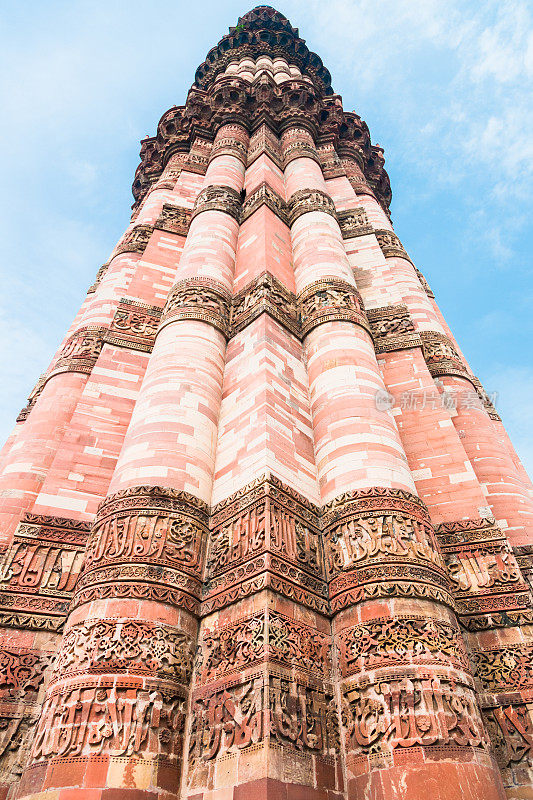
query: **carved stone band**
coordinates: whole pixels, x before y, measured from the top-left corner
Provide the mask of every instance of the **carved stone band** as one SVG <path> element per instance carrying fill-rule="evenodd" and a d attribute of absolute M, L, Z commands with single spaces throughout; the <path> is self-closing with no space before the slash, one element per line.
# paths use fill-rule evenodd
<path fill-rule="evenodd" d="M 264 312 L 275 319 L 297 337 L 301 337 L 301 330 L 298 316 L 296 298 L 294 294 L 286 289 L 282 283 L 269 273 L 265 272 L 259 276 L 233 298 L 231 309 L 230 322 L 231 336 L 235 335 Z"/>
<path fill-rule="evenodd" d="M 348 321 L 358 324 L 366 330 L 371 331 L 365 312 L 361 296 L 355 287 L 340 279 L 332 277 L 326 277 L 309 285 L 297 298 L 302 336 L 306 336 L 310 331 L 319 325 L 333 321 Z"/>
<path fill-rule="evenodd" d="M 228 338 L 231 297 L 226 288 L 221 284 L 211 279 L 199 277 L 185 279 L 174 284 L 168 296 L 159 329 L 160 330 L 171 322 L 178 320 L 198 320 L 217 328 Z"/>
<path fill-rule="evenodd" d="M 248 149 L 246 143 L 230 136 L 217 139 L 211 151 L 209 160 L 210 162 L 215 158 L 221 155 L 230 155 L 238 159 L 246 166 L 247 162 L 247 151 Z"/>
<path fill-rule="evenodd" d="M 346 239 L 356 237 L 373 233 L 373 228 L 369 221 L 364 207 L 358 207 L 351 209 L 337 212 L 339 224 L 343 238 Z"/>
<path fill-rule="evenodd" d="M 78 372 L 86 374 L 91 373 L 101 351 L 107 329 L 99 326 L 88 326 L 79 329 L 72 334 L 64 345 L 45 380 L 49 380 L 52 376 L 62 372 Z"/>
<path fill-rule="evenodd" d="M 462 358 L 449 338 L 443 334 L 429 331 L 421 331 L 420 334 L 423 345 L 423 352 L 429 371 L 433 377 L 438 377 L 446 375 L 457 376 L 466 378 L 472 383 L 472 376 L 468 371 L 464 363 Z"/>
<path fill-rule="evenodd" d="M 289 223 L 291 227 L 299 217 L 307 213 L 317 211 L 323 212 L 333 216 L 336 220 L 336 210 L 332 199 L 325 193 L 317 189 L 304 189 L 296 192 L 291 196 L 288 202 L 289 212 Z"/>
<path fill-rule="evenodd" d="M 135 226 L 127 232 L 119 243 L 113 254 L 113 257 L 126 252 L 132 252 L 143 253 L 147 245 L 153 230 L 153 226 L 145 224 L 140 224 Z"/>
<path fill-rule="evenodd" d="M 422 341 L 405 305 L 397 305 L 367 310 L 367 315 L 370 325 L 376 352 L 379 353 L 422 346 Z"/>
<path fill-rule="evenodd" d="M 110 327 L 104 337 L 106 343 L 145 352 L 151 352 L 161 317 L 162 311 L 161 307 L 147 305 L 127 298 L 121 298 Z"/>
<path fill-rule="evenodd" d="M 399 257 L 411 260 L 408 255 L 399 238 L 395 233 L 389 230 L 375 230 L 374 232 L 384 256 L 387 257 Z"/>
<path fill-rule="evenodd" d="M 161 213 L 156 222 L 154 228 L 179 235 L 186 236 L 189 228 L 192 210 L 166 203 L 162 207 Z"/>
<path fill-rule="evenodd" d="M 302 158 L 310 158 L 320 165 L 321 163 L 315 148 L 309 144 L 297 141 L 289 144 L 284 150 L 283 157 L 283 164 L 284 168 L 295 159 Z"/>
<path fill-rule="evenodd" d="M 247 197 L 242 207 L 241 218 L 241 223 L 245 222 L 261 205 L 265 205 L 282 220 L 285 224 L 289 224 L 287 205 L 280 195 L 271 188 L 268 183 L 263 182 Z"/>
<path fill-rule="evenodd" d="M 231 216 L 238 222 L 240 221 L 241 199 L 239 192 L 229 186 L 217 185 L 213 185 L 205 188 L 200 192 L 195 202 L 192 213 L 191 220 L 204 211 L 213 210 L 221 211 Z"/>
<path fill-rule="evenodd" d="M 417 268 L 415 267 L 416 274 L 422 286 L 428 297 L 434 300 L 435 296 L 422 272 Z"/>

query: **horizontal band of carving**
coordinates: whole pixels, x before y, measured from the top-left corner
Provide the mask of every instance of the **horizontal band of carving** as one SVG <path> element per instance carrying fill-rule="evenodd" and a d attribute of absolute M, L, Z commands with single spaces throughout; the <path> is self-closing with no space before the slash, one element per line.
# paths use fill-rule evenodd
<path fill-rule="evenodd" d="M 34 762 L 83 755 L 134 756 L 138 758 L 152 758 L 156 756 L 175 762 L 180 758 L 186 708 L 184 695 L 172 687 L 153 680 L 144 679 L 140 687 L 137 683 L 116 681 L 100 678 L 97 684 L 87 682 L 80 686 L 64 688 L 49 694 L 44 704 L 39 722 L 34 735 L 31 757 Z M 84 711 L 82 718 L 75 711 L 81 707 Z"/>
<path fill-rule="evenodd" d="M 204 503 L 186 492 L 158 487 L 138 487 L 111 495 L 99 508 L 97 519 L 86 549 L 83 574 L 80 585 L 84 586 L 91 580 L 88 573 L 106 566 L 124 564 L 130 568 L 134 565 L 158 565 L 175 569 L 195 578 L 200 578 L 202 566 L 202 556 L 207 536 L 207 510 Z M 124 575 L 123 580 L 134 578 Z"/>
<path fill-rule="evenodd" d="M 231 336 L 234 336 L 252 322 L 264 312 L 275 319 L 294 335 L 301 338 L 301 331 L 295 294 L 286 289 L 283 283 L 268 272 L 264 272 L 233 297 L 230 316 L 230 324 Z"/>
<path fill-rule="evenodd" d="M 497 412 L 488 394 L 484 388 L 480 380 L 476 377 L 470 375 L 469 379 L 473 384 L 490 418 L 497 421 L 501 421 L 501 418 Z"/>
<path fill-rule="evenodd" d="M 163 571 L 159 568 L 160 574 L 155 574 L 155 570 L 150 574 L 147 568 L 124 567 L 115 569 L 120 579 L 121 583 L 103 583 L 83 589 L 77 590 L 71 603 L 71 608 L 75 608 L 85 603 L 90 603 L 97 600 L 117 599 L 137 599 L 154 601 L 185 610 L 196 616 L 200 615 L 200 602 L 197 598 L 186 592 L 169 585 L 171 577 L 170 571 Z M 153 579 L 154 583 L 145 582 L 146 572 Z M 141 578 L 141 582 L 129 579 L 135 575 Z M 93 578 L 98 581 L 98 573 Z M 163 585 L 154 582 L 159 580 Z"/>
<path fill-rule="evenodd" d="M 26 420 L 33 409 L 44 387 L 47 378 L 46 374 L 42 374 L 39 378 L 33 389 L 28 397 L 26 406 L 20 411 L 16 419 L 17 423 L 26 421 Z"/>
<path fill-rule="evenodd" d="M 272 609 L 268 609 L 223 626 L 204 629 L 200 644 L 201 656 L 198 679 L 199 683 L 206 683 L 231 674 L 237 674 L 260 663 L 278 664 L 284 667 L 306 672 L 326 680 L 330 679 L 331 666 L 331 639 L 330 635 L 297 621 Z"/>
<path fill-rule="evenodd" d="M 65 608 L 65 613 L 60 616 L 41 615 L 34 613 L 12 612 L 0 609 L 0 626 L 17 630 L 22 629 L 41 631 L 48 631 L 58 633 L 63 630 L 67 608 Z"/>
<path fill-rule="evenodd" d="M 289 224 L 289 219 L 287 205 L 281 196 L 267 183 L 263 182 L 252 192 L 247 196 L 242 206 L 240 221 L 242 225 L 260 206 L 265 205 L 287 225 Z"/>
<path fill-rule="evenodd" d="M 375 619 L 353 627 L 343 629 L 336 636 L 341 674 L 343 678 L 378 669 L 409 665 L 422 667 L 428 665 L 449 666 L 469 672 L 470 666 L 463 639 L 459 628 L 444 621 L 418 616 L 407 616 L 403 615 L 392 618 Z"/>
<path fill-rule="evenodd" d="M 96 291 L 109 267 L 109 262 L 101 266 L 98 271 L 96 275 L 94 283 L 91 285 L 87 291 L 88 294 Z"/>
<path fill-rule="evenodd" d="M 174 321 L 187 320 L 197 320 L 213 326 L 227 338 L 229 334 L 229 324 L 231 297 L 226 288 L 221 284 L 209 278 L 198 277 L 181 280 L 174 284 L 168 296 L 163 312 L 159 330 Z"/>
<path fill-rule="evenodd" d="M 335 206 L 332 199 L 326 193 L 316 189 L 303 189 L 294 193 L 290 198 L 287 203 L 289 211 L 289 224 L 291 227 L 299 217 L 307 213 L 317 211 L 326 213 L 335 218 L 337 218 Z"/>
<path fill-rule="evenodd" d="M 248 676 L 194 691 L 192 702 L 190 740 L 188 757 L 190 774 L 200 765 L 229 753 L 235 753 L 243 748 L 262 743 L 294 749 L 302 757 L 312 755 L 337 756 L 340 748 L 338 714 L 332 690 L 329 686 L 309 684 L 298 678 L 271 673 Z M 221 721 L 219 725 L 213 726 L 212 719 Z"/>
<path fill-rule="evenodd" d="M 373 233 L 373 229 L 368 219 L 365 208 L 361 206 L 355 208 L 337 212 L 338 220 L 342 235 L 344 239 L 352 238 Z"/>
<path fill-rule="evenodd" d="M 224 137 L 218 138 L 212 148 L 209 160 L 210 162 L 215 158 L 222 155 L 229 155 L 234 157 L 241 161 L 245 167 L 247 163 L 247 153 L 248 149 L 246 143 L 236 138 L 228 136 L 229 137 Z"/>
<path fill-rule="evenodd" d="M 492 517 L 466 520 L 461 520 L 439 524 L 435 528 L 441 550 L 460 545 L 464 546 L 470 544 L 476 547 L 479 542 L 485 542 L 493 543 L 497 541 L 505 541 L 505 535 L 502 529 L 498 526 Z"/>
<path fill-rule="evenodd" d="M 297 297 L 302 336 L 306 336 L 311 331 L 319 325 L 333 321 L 344 321 L 353 322 L 370 332 L 370 327 L 364 309 L 362 298 L 356 288 L 347 282 L 335 277 L 325 277 L 306 287 Z"/>
<path fill-rule="evenodd" d="M 376 353 L 388 352 L 422 346 L 422 341 L 410 316 L 407 306 L 403 305 L 396 305 L 366 310 L 374 342 Z"/>
<path fill-rule="evenodd" d="M 446 375 L 465 377 L 472 383 L 472 376 L 468 371 L 461 356 L 449 338 L 443 334 L 429 331 L 421 331 L 420 334 L 423 345 L 423 352 L 430 374 L 434 377 L 438 377 Z"/>
<path fill-rule="evenodd" d="M 357 490 L 342 493 L 327 503 L 322 508 L 322 524 L 325 528 L 351 514 L 363 514 L 370 512 L 394 510 L 408 515 L 424 524 L 431 524 L 429 513 L 425 504 L 419 497 L 405 490 L 380 487 Z"/>
<path fill-rule="evenodd" d="M 343 164 L 332 144 L 328 144 L 317 147 L 317 152 L 324 177 L 327 180 L 347 175 Z"/>
<path fill-rule="evenodd" d="M 104 337 L 105 343 L 145 352 L 151 352 L 154 344 L 163 309 L 160 307 L 147 305 L 127 298 L 121 298 L 111 324 Z"/>
<path fill-rule="evenodd" d="M 128 230 L 119 243 L 113 254 L 113 258 L 118 255 L 127 252 L 144 253 L 145 250 L 153 231 L 153 226 L 146 224 L 139 224 Z"/>
<path fill-rule="evenodd" d="M 423 288 L 426 293 L 432 300 L 435 296 L 422 272 L 417 268 L 415 267 L 416 274 Z"/>
<path fill-rule="evenodd" d="M 374 192 L 365 179 L 352 176 L 348 175 L 348 180 L 352 188 L 357 195 L 365 195 L 370 196 L 377 200 L 376 196 Z"/>
<path fill-rule="evenodd" d="M 533 609 L 529 608 L 523 608 L 519 609 L 502 609 L 491 611 L 478 615 L 463 616 L 459 618 L 460 626 L 468 631 L 475 632 L 489 630 L 497 628 L 512 628 L 520 626 L 533 624 Z"/>
<path fill-rule="evenodd" d="M 263 155 L 268 156 L 279 169 L 283 171 L 283 164 L 280 151 L 280 144 L 277 135 L 271 131 L 267 125 L 261 125 L 259 129 L 251 136 L 247 158 L 247 167 L 249 168 L 256 159 Z"/>
<path fill-rule="evenodd" d="M 109 672 L 115 673 L 144 674 L 188 684 L 192 671 L 194 651 L 192 638 L 176 627 L 154 622 L 126 618 L 122 619 L 90 619 L 72 626 L 64 633 L 51 676 L 51 684 L 60 680 L 82 674 L 94 675 Z"/>
<path fill-rule="evenodd" d="M 471 654 L 476 676 L 481 682 L 485 692 L 507 692 L 533 688 L 533 642 L 523 642 L 522 643 L 488 650 L 474 650 Z"/>
<path fill-rule="evenodd" d="M 511 787 L 529 782 L 529 775 L 533 758 L 533 723 L 530 710 L 526 704 L 520 701 L 516 704 L 508 704 L 504 702 L 500 707 L 482 710 L 483 718 L 492 743 L 492 748 L 506 786 Z"/>
<path fill-rule="evenodd" d="M 380 229 L 374 231 L 376 237 L 379 245 L 385 257 L 400 257 L 411 261 L 398 236 L 393 231 Z"/>
<path fill-rule="evenodd" d="M 211 185 L 201 190 L 194 204 L 191 216 L 191 221 L 202 212 L 210 210 L 220 211 L 229 215 L 239 222 L 241 209 L 241 196 L 236 190 L 228 186 L 220 185 Z"/>
<path fill-rule="evenodd" d="M 393 676 L 385 680 L 380 678 L 373 683 L 354 684 L 343 689 L 343 710 L 342 717 L 345 728 L 347 752 L 367 757 L 380 751 L 391 754 L 397 748 L 405 749 L 415 747 L 489 748 L 489 742 L 484 729 L 473 691 L 470 687 L 457 681 L 429 673 L 425 676 L 408 678 Z"/>
<path fill-rule="evenodd" d="M 62 348 L 50 371 L 46 376 L 45 382 L 55 375 L 64 372 L 78 372 L 90 375 L 104 344 L 104 339 L 107 329 L 99 326 L 88 326 L 79 329 L 72 334 Z"/>
<path fill-rule="evenodd" d="M 304 142 L 297 141 L 291 143 L 286 146 L 283 152 L 283 168 L 285 168 L 294 160 L 300 158 L 309 158 L 311 159 L 321 166 L 321 162 L 315 148 L 311 145 Z"/>
<path fill-rule="evenodd" d="M 174 205 L 164 202 L 160 215 L 156 221 L 154 227 L 160 230 L 171 233 L 186 236 L 188 232 L 192 214 L 191 210 L 186 208 Z"/>

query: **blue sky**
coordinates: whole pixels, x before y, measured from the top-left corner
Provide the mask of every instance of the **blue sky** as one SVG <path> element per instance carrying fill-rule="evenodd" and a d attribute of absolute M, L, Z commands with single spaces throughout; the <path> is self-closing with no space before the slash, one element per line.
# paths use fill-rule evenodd
<path fill-rule="evenodd" d="M 290 0 L 276 4 L 327 65 L 346 110 L 356 110 L 369 125 L 373 141 L 384 146 L 393 192 L 392 213 L 396 231 L 433 288 L 442 309 L 470 363 L 489 391 L 499 392 L 497 406 L 526 466 L 533 472 L 533 408 L 531 240 L 531 202 L 533 162 L 533 110 L 528 102 L 533 77 L 533 29 L 531 12 L 525 0 L 323 0 Z M 0 309 L 0 440 L 5 440 L 38 375 L 45 368 L 98 270 L 129 222 L 132 177 L 138 161 L 139 139 L 154 132 L 160 115 L 170 106 L 183 103 L 195 70 L 207 52 L 250 5 L 239 2 L 184 3 L 177 0 L 90 0 L 27 0 L 23 3 L 4 0 L 0 31 L 1 174 L 0 229 L 2 247 Z"/>

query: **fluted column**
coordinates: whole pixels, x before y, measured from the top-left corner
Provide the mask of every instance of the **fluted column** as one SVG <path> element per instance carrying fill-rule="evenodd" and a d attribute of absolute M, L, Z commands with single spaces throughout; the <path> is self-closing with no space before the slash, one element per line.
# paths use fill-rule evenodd
<path fill-rule="evenodd" d="M 41 791 L 46 798 L 69 786 L 68 797 L 108 797 L 105 791 L 114 790 L 122 798 L 174 797 L 179 790 L 188 690 L 197 631 L 201 585 L 223 369 L 229 293 L 232 283 L 247 134 L 241 126 L 233 125 L 219 129 L 202 189 L 196 202 L 177 277 L 169 295 L 148 367 L 106 500 L 99 510 L 58 657 L 58 666 L 48 691 L 34 741 L 31 764 L 22 778 L 20 795 Z"/>
<path fill-rule="evenodd" d="M 441 800 L 457 799 L 468 784 L 473 794 L 494 800 L 503 796 L 501 782 L 491 755 L 473 689 L 473 680 L 455 616 L 448 581 L 427 510 L 417 496 L 393 416 L 376 410 L 376 393 L 384 389 L 366 319 L 323 176 L 313 156 L 313 139 L 306 130 L 291 128 L 283 136 L 285 151 L 300 152 L 285 168 L 286 192 L 291 211 L 294 268 L 307 356 L 317 467 L 323 500 L 322 527 L 334 638 L 339 652 L 338 701 L 342 709 L 342 736 L 345 754 L 348 798 L 371 796 L 378 800 L 396 796 L 412 799 L 426 796 L 426 786 L 438 785 Z"/>

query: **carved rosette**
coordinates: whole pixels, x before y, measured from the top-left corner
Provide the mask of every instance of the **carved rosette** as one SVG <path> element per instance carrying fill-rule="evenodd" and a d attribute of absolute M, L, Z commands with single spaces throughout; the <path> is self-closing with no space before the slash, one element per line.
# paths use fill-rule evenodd
<path fill-rule="evenodd" d="M 191 210 L 183 207 L 165 203 L 162 208 L 160 215 L 156 221 L 154 227 L 159 230 L 183 236 L 187 235 L 191 219 Z"/>
<path fill-rule="evenodd" d="M 408 255 L 399 238 L 395 233 L 389 230 L 374 230 L 379 245 L 385 257 L 399 257 L 411 260 Z"/>
<path fill-rule="evenodd" d="M 344 493 L 323 507 L 322 519 L 326 572 L 329 583 L 330 606 L 333 613 L 361 601 L 377 597 L 420 597 L 453 605 L 446 574 L 426 507 L 418 497 L 401 490 L 379 488 Z"/>
<path fill-rule="evenodd" d="M 522 575 L 514 554 L 508 544 L 504 533 L 492 518 L 474 520 L 463 520 L 453 523 L 443 523 L 436 528 L 440 548 L 445 562 L 453 592 L 456 610 L 461 625 L 469 631 L 478 631 L 532 622 L 532 600 L 529 586 Z"/>
<path fill-rule="evenodd" d="M 356 323 L 369 332 L 370 328 L 365 312 L 361 296 L 355 287 L 339 278 L 331 277 L 325 277 L 309 285 L 297 297 L 302 336 L 306 336 L 309 332 L 319 325 L 333 321 L 346 321 Z"/>
<path fill-rule="evenodd" d="M 241 223 L 245 222 L 255 211 L 264 204 L 286 224 L 289 225 L 287 205 L 280 195 L 276 192 L 264 181 L 248 196 L 242 206 L 241 219 Z"/>
<path fill-rule="evenodd" d="M 443 334 L 429 331 L 421 331 L 420 334 L 423 345 L 423 352 L 430 374 L 434 377 L 438 377 L 446 375 L 454 375 L 467 378 L 471 382 L 473 377 L 468 371 L 460 355 L 449 338 Z"/>
<path fill-rule="evenodd" d="M 207 565 L 207 577 L 204 587 L 203 615 L 267 588 L 325 614 L 328 610 L 318 523 L 318 509 L 272 475 L 259 478 L 213 508 L 210 523 L 211 531 Z"/>
<path fill-rule="evenodd" d="M 202 501 L 186 492 L 161 487 L 147 486 L 125 490 L 108 497 L 101 506 L 87 546 L 82 574 L 76 586 L 75 605 L 109 597 L 134 597 L 150 599 L 186 608 L 197 614 L 200 592 L 203 557 L 207 536 L 208 508 Z"/>
<path fill-rule="evenodd" d="M 231 309 L 230 322 L 231 336 L 235 335 L 263 313 L 268 314 L 296 336 L 300 336 L 300 327 L 297 310 L 296 298 L 294 294 L 286 289 L 282 283 L 268 272 L 264 272 L 233 297 Z"/>
<path fill-rule="evenodd" d="M 373 233 L 373 228 L 369 221 L 364 207 L 358 207 L 338 212 L 338 219 L 343 239 L 347 239 L 369 234 Z"/>
<path fill-rule="evenodd" d="M 405 305 L 398 305 L 366 310 L 370 325 L 375 347 L 376 353 L 388 352 L 403 349 L 422 346 L 422 341 L 410 316 L 408 309 Z"/>
<path fill-rule="evenodd" d="M 180 320 L 197 320 L 213 326 L 220 331 L 227 338 L 229 334 L 229 326 L 231 299 L 229 292 L 221 283 L 209 278 L 198 277 L 184 279 L 175 283 L 169 293 L 163 313 L 159 330 L 172 322 Z"/>
<path fill-rule="evenodd" d="M 121 298 L 109 329 L 105 336 L 105 342 L 111 344 L 145 352 L 152 351 L 162 312 L 162 308 L 148 305 L 126 298 Z"/>
<path fill-rule="evenodd" d="M 59 373 L 66 372 L 78 372 L 90 375 L 102 349 L 107 329 L 99 326 L 87 326 L 77 330 L 72 334 L 64 345 L 45 380 Z"/>
<path fill-rule="evenodd" d="M 0 566 L 0 624 L 5 627 L 24 628 L 57 632 L 62 628 L 83 562 L 84 552 L 90 528 L 90 523 L 40 515 L 26 514 L 16 530 L 12 545 L 2 555 Z"/>
<path fill-rule="evenodd" d="M 113 257 L 126 252 L 134 252 L 142 254 L 145 250 L 153 231 L 153 226 L 146 224 L 139 224 L 128 230 L 119 243 L 113 254 Z"/>
<path fill-rule="evenodd" d="M 290 198 L 288 202 L 289 214 L 289 224 L 291 227 L 299 217 L 307 213 L 317 211 L 326 213 L 337 219 L 336 209 L 333 201 L 326 193 L 316 189 L 303 189 L 294 193 Z"/>
<path fill-rule="evenodd" d="M 241 203 L 241 198 L 239 192 L 229 186 L 217 185 L 212 185 L 203 189 L 199 194 L 195 202 L 192 212 L 191 221 L 202 212 L 210 210 L 216 210 L 228 214 L 238 222 L 240 221 Z"/>

